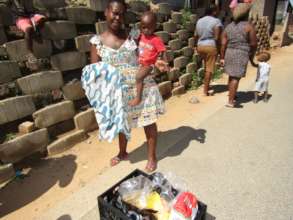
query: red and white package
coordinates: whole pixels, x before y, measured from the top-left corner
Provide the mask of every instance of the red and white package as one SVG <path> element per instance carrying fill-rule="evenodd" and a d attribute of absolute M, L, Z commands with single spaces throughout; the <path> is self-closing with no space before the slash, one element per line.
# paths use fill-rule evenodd
<path fill-rule="evenodd" d="M 197 199 L 195 195 L 189 192 L 184 192 L 180 193 L 175 202 L 172 208 L 169 220 L 193 220 L 196 216 L 198 209 L 198 204 Z"/>

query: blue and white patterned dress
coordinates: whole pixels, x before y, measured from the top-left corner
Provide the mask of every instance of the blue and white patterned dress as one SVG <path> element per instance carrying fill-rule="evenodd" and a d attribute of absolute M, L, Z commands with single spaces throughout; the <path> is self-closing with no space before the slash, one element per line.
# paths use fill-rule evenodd
<path fill-rule="evenodd" d="M 128 116 L 128 121 L 129 127 L 133 128 L 138 127 L 143 127 L 154 123 L 158 120 L 159 115 L 164 114 L 165 110 L 163 100 L 160 93 L 157 85 L 154 80 L 151 76 L 146 77 L 144 81 L 144 85 L 141 103 L 139 105 L 132 107 L 128 105 L 129 101 L 136 97 L 136 74 L 139 67 L 137 55 L 137 45 L 133 38 L 129 37 L 121 46 L 120 48 L 116 50 L 105 45 L 101 42 L 100 36 L 96 35 L 90 39 L 90 43 L 96 46 L 97 51 L 102 60 L 103 63 L 106 63 L 116 68 L 121 73 L 122 79 L 122 90 L 124 106 Z"/>
<path fill-rule="evenodd" d="M 114 67 L 106 63 L 102 62 L 92 64 L 88 65 L 83 69 L 81 81 L 82 81 L 82 86 L 89 101 L 91 105 L 94 109 L 96 119 L 99 125 L 99 140 L 107 140 L 110 142 L 120 133 L 124 133 L 127 139 L 131 138 L 130 137 L 130 130 L 128 122 L 128 117 L 127 112 L 125 106 L 125 101 L 123 98 L 123 93 L 122 74 Z"/>

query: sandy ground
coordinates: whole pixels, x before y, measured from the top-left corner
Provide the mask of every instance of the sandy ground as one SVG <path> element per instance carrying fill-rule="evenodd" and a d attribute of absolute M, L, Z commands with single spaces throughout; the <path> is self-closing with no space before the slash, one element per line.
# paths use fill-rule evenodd
<path fill-rule="evenodd" d="M 30 161 L 27 165 L 29 172 L 27 177 L 21 180 L 16 180 L 10 183 L 0 191 L 0 219 L 33 219 L 39 217 L 47 210 L 53 207 L 70 196 L 83 187 L 94 178 L 109 169 L 109 159 L 117 153 L 117 141 L 111 144 L 97 141 L 97 131 L 91 133 L 89 139 L 77 145 L 73 148 L 65 153 L 56 157 Z M 165 134 L 167 130 L 169 135 L 176 134 L 179 129 L 183 122 L 192 116 L 198 123 L 202 122 L 214 113 L 224 105 L 227 97 L 225 90 L 226 78 L 225 76 L 214 84 L 214 88 L 218 93 L 212 97 L 202 97 L 201 90 L 195 91 L 190 91 L 186 94 L 179 97 L 173 97 L 166 101 L 166 105 L 167 113 L 158 120 L 159 129 L 161 138 L 159 141 L 159 151 L 162 151 L 169 146 L 168 138 Z M 144 157 L 145 147 L 143 129 L 135 129 L 132 133 L 132 139 L 129 144 L 129 151 L 133 151 L 138 154 L 129 160 L 134 169 L 137 163 L 147 159 Z M 251 67 L 248 75 L 241 83 L 249 87 L 253 82 L 255 75 L 255 71 Z M 200 104 L 190 104 L 189 99 L 194 96 L 200 99 Z M 277 53 L 281 55 L 284 50 L 293 50 L 293 46 L 282 50 L 274 51 L 273 56 Z M 271 64 L 274 65 L 274 59 Z M 278 69 L 278 66 L 273 67 Z"/>

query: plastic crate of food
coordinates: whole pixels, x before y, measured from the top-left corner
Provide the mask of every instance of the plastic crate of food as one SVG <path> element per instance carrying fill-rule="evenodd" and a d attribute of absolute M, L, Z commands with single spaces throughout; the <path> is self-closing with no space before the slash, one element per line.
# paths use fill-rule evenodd
<path fill-rule="evenodd" d="M 100 216 L 100 220 L 133 220 L 130 218 L 119 209 L 112 205 L 109 201 L 110 201 L 115 197 L 114 192 L 119 186 L 124 181 L 137 176 L 142 175 L 149 178 L 151 177 L 147 174 L 137 169 L 135 170 L 120 181 L 106 191 L 97 198 L 98 202 Z M 200 201 L 198 201 L 198 212 L 194 220 L 205 220 L 207 208 L 207 205 L 206 205 Z"/>

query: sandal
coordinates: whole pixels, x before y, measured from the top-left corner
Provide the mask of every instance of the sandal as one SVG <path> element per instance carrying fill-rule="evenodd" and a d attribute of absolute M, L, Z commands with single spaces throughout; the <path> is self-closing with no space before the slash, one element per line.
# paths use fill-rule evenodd
<path fill-rule="evenodd" d="M 121 161 L 125 161 L 128 160 L 128 153 L 126 156 L 122 157 L 116 156 L 111 159 L 110 162 L 111 167 L 118 165 Z"/>
<path fill-rule="evenodd" d="M 145 168 L 145 170 L 147 173 L 151 173 L 155 171 L 157 168 L 157 162 L 148 162 Z"/>

